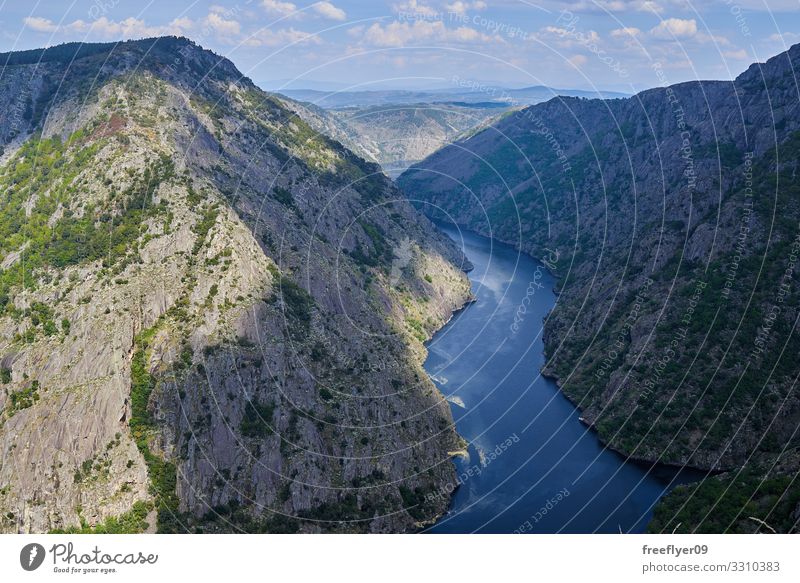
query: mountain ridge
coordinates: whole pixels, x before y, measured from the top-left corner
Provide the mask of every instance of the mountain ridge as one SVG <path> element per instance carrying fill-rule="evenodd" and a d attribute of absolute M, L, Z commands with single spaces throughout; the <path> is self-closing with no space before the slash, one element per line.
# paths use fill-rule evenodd
<path fill-rule="evenodd" d="M 455 479 L 449 452 L 461 448 L 448 407 L 422 370 L 425 340 L 470 296 L 463 255 L 408 204 L 377 167 L 318 133 L 271 96 L 260 91 L 229 62 L 186 39 L 163 37 L 88 49 L 70 61 L 71 46 L 56 50 L 54 60 L 6 66 L 0 76 L 2 216 L 0 223 L 0 331 L 0 445 L 0 530 L 4 532 L 402 532 L 415 530 L 447 510 L 445 502 L 423 497 Z M 58 61 L 64 54 L 71 65 L 65 70 Z"/>
<path fill-rule="evenodd" d="M 558 95 L 589 98 L 603 97 L 608 98 L 618 98 L 629 97 L 625 93 L 600 90 L 596 91 L 572 89 L 558 89 L 540 85 L 516 89 L 478 85 L 477 87 L 467 86 L 461 89 L 456 88 L 440 90 L 421 90 L 417 91 L 403 90 L 325 91 L 309 89 L 291 89 L 274 91 L 297 101 L 309 102 L 327 109 L 341 109 L 351 107 L 365 107 L 385 105 L 405 105 L 425 103 L 438 103 L 456 101 L 468 103 L 484 102 L 497 103 L 506 103 L 509 107 L 541 102 Z"/>
<path fill-rule="evenodd" d="M 547 257 L 559 279 L 559 299 L 544 329 L 547 360 L 543 373 L 553 376 L 607 445 L 637 459 L 727 471 L 693 486 L 679 488 L 656 508 L 653 531 L 755 532 L 762 528 L 750 515 L 783 532 L 797 531 L 800 514 L 800 490 L 796 482 L 800 400 L 791 388 L 796 366 L 787 354 L 797 351 L 793 322 L 797 307 L 797 288 L 789 271 L 798 228 L 797 191 L 793 177 L 798 158 L 798 86 L 794 74 L 800 61 L 800 44 L 762 64 L 753 64 L 733 81 L 693 81 L 644 91 L 624 100 L 553 99 L 527 108 L 415 165 L 398 179 L 398 184 L 434 219 L 447 212 L 456 223 L 505 241 L 537 257 Z M 771 282 L 788 285 L 786 294 L 777 294 Z M 779 304 L 779 317 L 765 318 Z"/>

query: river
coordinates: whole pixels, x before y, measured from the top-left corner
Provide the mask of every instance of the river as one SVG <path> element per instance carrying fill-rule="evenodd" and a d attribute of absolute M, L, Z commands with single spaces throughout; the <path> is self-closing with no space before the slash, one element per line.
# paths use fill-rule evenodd
<path fill-rule="evenodd" d="M 469 459 L 455 458 L 460 484 L 452 499 L 450 512 L 426 531 L 438 533 L 545 533 L 644 532 L 656 501 L 677 484 L 700 479 L 700 472 L 634 463 L 603 447 L 596 435 L 579 420 L 580 413 L 553 382 L 538 373 L 544 361 L 542 337 L 543 319 L 556 301 L 553 278 L 540 263 L 511 247 L 473 233 L 439 225 L 461 247 L 475 268 L 469 274 L 476 301 L 458 314 L 430 340 L 425 369 L 450 402 L 458 432 L 469 442 Z"/>

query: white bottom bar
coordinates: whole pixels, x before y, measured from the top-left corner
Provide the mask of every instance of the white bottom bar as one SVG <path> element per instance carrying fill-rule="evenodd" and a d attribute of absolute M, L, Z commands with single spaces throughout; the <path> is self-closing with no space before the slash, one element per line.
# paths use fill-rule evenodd
<path fill-rule="evenodd" d="M 516 581 L 612 581 L 617 582 L 659 580 L 758 581 L 800 581 L 800 538 L 794 535 L 529 535 L 186 535 L 0 535 L 0 581 L 94 580 L 143 582 L 155 577 L 160 581 L 172 576 L 181 581 L 321 581 L 337 583 L 443 581 L 501 583 Z M 22 568 L 22 562 L 37 563 L 42 564 L 31 573 Z M 40 545 L 31 555 L 31 543 Z M 45 552 L 44 561 L 40 560 L 41 547 Z"/>

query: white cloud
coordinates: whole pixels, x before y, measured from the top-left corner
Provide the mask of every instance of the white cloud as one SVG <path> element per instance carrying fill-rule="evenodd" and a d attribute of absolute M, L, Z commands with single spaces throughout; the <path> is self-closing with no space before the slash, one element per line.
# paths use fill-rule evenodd
<path fill-rule="evenodd" d="M 235 20 L 226 18 L 218 13 L 216 12 L 210 12 L 203 21 L 203 25 L 211 32 L 220 37 L 230 38 L 239 35 L 241 31 L 241 26 L 239 22 Z"/>
<path fill-rule="evenodd" d="M 405 23 L 394 22 L 384 27 L 377 23 L 370 26 L 364 34 L 364 41 L 369 44 L 377 46 L 402 46 L 409 43 L 431 37 L 433 34 L 433 29 L 435 25 L 439 25 L 442 23 L 428 23 L 424 21 L 417 21 L 412 25 Z"/>
<path fill-rule="evenodd" d="M 774 33 L 769 36 L 766 40 L 772 43 L 776 43 L 787 46 L 792 44 L 800 40 L 800 33 L 788 32 L 783 32 L 781 33 Z"/>
<path fill-rule="evenodd" d="M 37 32 L 46 32 L 51 33 L 58 30 L 58 26 L 52 21 L 48 19 L 40 17 L 27 17 L 23 19 L 25 26 Z"/>
<path fill-rule="evenodd" d="M 422 4 L 417 0 L 408 0 L 408 1 L 400 4 L 392 5 L 395 12 L 418 15 L 424 17 L 436 17 L 440 14 L 435 8 Z"/>
<path fill-rule="evenodd" d="M 348 29 L 347 32 L 348 35 L 354 38 L 361 38 L 365 30 L 365 25 L 359 25 Z"/>
<path fill-rule="evenodd" d="M 446 9 L 448 12 L 462 15 L 465 14 L 470 10 L 482 10 L 486 8 L 487 4 L 480 0 L 470 2 L 461 0 L 457 0 L 450 4 L 446 4 Z"/>
<path fill-rule="evenodd" d="M 617 38 L 628 39 L 633 38 L 641 34 L 641 30 L 635 27 L 622 27 L 624 28 L 615 29 L 610 32 L 610 34 L 613 38 Z"/>
<path fill-rule="evenodd" d="M 261 46 L 274 47 L 297 43 L 302 44 L 321 44 L 321 39 L 317 36 L 292 28 L 276 30 L 276 31 L 266 28 L 262 28 L 243 42 L 245 46 L 257 47 Z"/>
<path fill-rule="evenodd" d="M 493 42 L 501 42 L 501 38 L 490 36 L 468 27 L 460 27 L 453 29 L 449 29 L 440 21 L 418 20 L 412 23 L 395 21 L 386 26 L 376 23 L 372 25 L 365 31 L 363 40 L 370 45 L 385 47 L 400 47 L 422 42 L 454 42 L 458 43 Z"/>
<path fill-rule="evenodd" d="M 746 50 L 741 49 L 739 50 L 731 50 L 723 52 L 724 56 L 736 60 L 746 60 L 750 58 Z"/>
<path fill-rule="evenodd" d="M 81 20 L 77 20 L 63 27 L 69 32 L 92 33 L 103 37 L 112 38 L 138 38 L 154 36 L 158 36 L 170 33 L 169 27 L 155 26 L 150 26 L 143 20 L 130 17 L 120 21 L 111 20 L 106 17 L 102 17 L 90 22 L 85 22 Z"/>
<path fill-rule="evenodd" d="M 448 40 L 465 43 L 468 42 L 472 42 L 484 40 L 490 40 L 490 38 L 469 27 L 459 27 L 451 31 L 447 31 L 446 36 Z"/>
<path fill-rule="evenodd" d="M 598 47 L 602 44 L 602 40 L 599 34 L 593 30 L 569 30 L 561 27 L 551 26 L 547 26 L 534 33 L 533 38 L 549 46 L 553 46 L 563 49 L 569 49 L 579 47 Z"/>
<path fill-rule="evenodd" d="M 697 35 L 697 40 L 702 43 L 711 42 L 721 46 L 730 47 L 734 45 L 730 40 L 723 36 L 722 35 L 710 34 L 700 31 Z"/>
<path fill-rule="evenodd" d="M 169 25 L 169 27 L 178 30 L 188 30 L 194 27 L 194 22 L 190 18 L 186 17 L 181 17 L 173 20 Z"/>
<path fill-rule="evenodd" d="M 106 16 L 89 22 L 79 19 L 67 24 L 59 26 L 48 19 L 34 17 L 24 19 L 25 26 L 40 32 L 62 32 L 70 34 L 83 34 L 112 39 L 127 39 L 169 35 L 186 35 L 195 24 L 188 18 L 175 19 L 165 26 L 150 26 L 143 20 L 130 17 L 120 21 L 109 20 Z"/>
<path fill-rule="evenodd" d="M 578 54 L 571 57 L 568 60 L 572 63 L 577 66 L 580 66 L 585 65 L 588 61 L 587 57 L 583 55 Z"/>
<path fill-rule="evenodd" d="M 346 15 L 345 11 L 335 6 L 331 2 L 324 1 L 315 3 L 312 7 L 319 15 L 332 20 L 342 21 L 346 19 Z"/>
<path fill-rule="evenodd" d="M 295 4 L 278 0 L 262 0 L 261 5 L 267 12 L 280 15 L 281 16 L 286 16 L 296 12 L 297 8 Z"/>
<path fill-rule="evenodd" d="M 663 3 L 676 3 L 667 1 L 657 2 L 650 0 L 582 0 L 565 6 L 559 2 L 557 10 L 564 10 L 570 12 L 577 13 L 588 12 L 592 13 L 617 12 L 629 12 L 633 11 L 654 13 L 659 14 L 664 12 Z"/>
<path fill-rule="evenodd" d="M 669 18 L 664 20 L 650 30 L 650 34 L 655 37 L 661 39 L 690 38 L 695 36 L 698 31 L 696 21 L 692 19 Z"/>
<path fill-rule="evenodd" d="M 656 2 L 650 1 L 643 1 L 641 2 L 636 2 L 635 10 L 643 12 L 652 12 L 658 14 L 662 13 L 664 10 L 662 6 Z"/>

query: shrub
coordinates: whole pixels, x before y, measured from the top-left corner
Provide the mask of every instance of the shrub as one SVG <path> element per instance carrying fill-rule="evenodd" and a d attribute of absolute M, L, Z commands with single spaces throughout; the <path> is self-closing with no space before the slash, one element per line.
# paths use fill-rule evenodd
<path fill-rule="evenodd" d="M 248 401 L 245 407 L 244 415 L 240 424 L 240 431 L 243 436 L 252 438 L 267 437 L 273 433 L 272 423 L 272 419 L 274 412 L 274 404 L 263 404 L 256 401 Z"/>
<path fill-rule="evenodd" d="M 275 199 L 282 204 L 287 207 L 291 209 L 295 209 L 296 208 L 293 196 L 289 190 L 279 186 L 275 186 L 273 189 L 273 194 Z"/>

